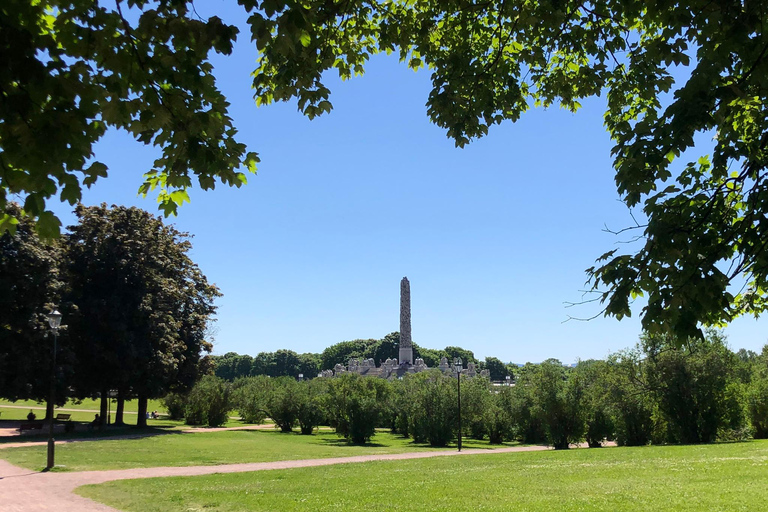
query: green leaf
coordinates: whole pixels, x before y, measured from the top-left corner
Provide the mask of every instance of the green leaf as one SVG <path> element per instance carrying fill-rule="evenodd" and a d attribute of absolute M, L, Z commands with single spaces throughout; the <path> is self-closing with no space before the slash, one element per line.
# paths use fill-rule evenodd
<path fill-rule="evenodd" d="M 59 237 L 61 224 L 60 220 L 50 211 L 44 211 L 38 216 L 36 228 L 39 235 L 42 239 L 51 239 Z"/>
<path fill-rule="evenodd" d="M 16 232 L 17 227 L 19 223 L 18 219 L 6 213 L 2 213 L 4 214 L 0 214 L 0 235 L 6 232 L 13 236 Z"/>

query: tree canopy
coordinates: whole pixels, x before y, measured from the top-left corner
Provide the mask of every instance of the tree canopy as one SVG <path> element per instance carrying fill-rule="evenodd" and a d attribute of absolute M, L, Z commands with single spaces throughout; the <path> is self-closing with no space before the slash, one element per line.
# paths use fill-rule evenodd
<path fill-rule="evenodd" d="M 323 83 L 325 71 L 334 70 L 344 79 L 364 72 L 364 64 L 373 53 L 396 53 L 411 69 L 429 68 L 433 86 L 427 101 L 427 113 L 460 146 L 487 134 L 492 125 L 518 118 L 532 106 L 560 105 L 575 112 L 584 97 L 606 95 L 605 125 L 615 144 L 612 151 L 618 193 L 630 208 L 638 209 L 637 247 L 605 253 L 587 274 L 606 315 L 629 316 L 633 299 L 644 294 L 643 327 L 650 332 L 671 331 L 677 340 L 702 335 L 700 325 L 720 325 L 741 314 L 759 314 L 768 306 L 768 189 L 765 184 L 768 161 L 768 47 L 762 27 L 767 1 L 610 0 L 589 3 L 570 0 L 356 0 L 347 2 L 267 0 L 239 0 L 260 54 L 253 80 L 257 104 L 296 99 L 299 109 L 310 118 L 331 111 L 330 91 Z M 53 195 L 75 204 L 83 188 L 108 173 L 104 165 L 92 159 L 92 147 L 108 127 L 126 128 L 140 142 L 160 146 L 162 155 L 145 175 L 141 193 L 159 187 L 160 208 L 171 214 L 185 199 L 194 177 L 205 190 L 218 182 L 240 186 L 246 179 L 240 168 L 254 170 L 258 157 L 237 142 L 225 99 L 215 84 L 210 52 L 229 54 L 238 29 L 215 17 L 204 20 L 195 15 L 191 2 L 134 0 L 108 7 L 85 1 L 4 2 L 0 14 L 0 207 L 9 193 L 22 195 L 27 214 L 37 217 L 41 234 L 56 233 L 58 221 L 45 205 Z M 6 215 L 2 228 L 16 222 Z"/>
<path fill-rule="evenodd" d="M 166 225 L 158 218 L 139 208 L 77 207 L 79 223 L 71 228 L 66 240 L 67 252 L 68 300 L 76 305 L 69 320 L 71 336 L 78 355 L 79 370 L 76 387 L 80 397 L 117 388 L 138 397 L 145 403 L 146 398 L 158 398 L 175 389 L 188 389 L 197 379 L 201 352 L 210 352 L 212 347 L 204 338 L 207 325 L 216 310 L 213 302 L 220 294 L 188 256 L 191 245 L 186 234 Z"/>

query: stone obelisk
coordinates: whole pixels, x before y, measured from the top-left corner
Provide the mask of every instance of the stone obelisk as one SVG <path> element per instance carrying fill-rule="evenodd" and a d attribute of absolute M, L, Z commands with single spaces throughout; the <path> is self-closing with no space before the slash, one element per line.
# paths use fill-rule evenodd
<path fill-rule="evenodd" d="M 405 276 L 401 281 L 400 306 L 400 332 L 399 355 L 399 364 L 404 364 L 413 365 L 413 354 L 411 334 L 411 314 L 410 285 L 408 280 Z"/>

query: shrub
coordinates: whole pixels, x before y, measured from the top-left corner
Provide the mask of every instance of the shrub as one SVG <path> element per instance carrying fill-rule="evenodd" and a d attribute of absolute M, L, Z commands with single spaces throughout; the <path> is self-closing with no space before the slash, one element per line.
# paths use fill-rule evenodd
<path fill-rule="evenodd" d="M 271 385 L 266 399 L 265 408 L 270 418 L 274 421 L 276 426 L 283 432 L 291 432 L 297 421 L 299 409 L 299 384 L 293 377 L 280 377 L 271 380 Z"/>
<path fill-rule="evenodd" d="M 490 394 L 487 402 L 487 406 L 483 416 L 483 423 L 491 444 L 500 444 L 508 440 L 512 439 L 514 432 L 514 423 L 511 415 L 513 400 L 511 387 L 503 387 L 495 394 Z"/>
<path fill-rule="evenodd" d="M 746 392 L 746 411 L 756 439 L 768 439 L 768 376 L 757 374 L 753 378 Z"/>
<path fill-rule="evenodd" d="M 457 431 L 457 416 L 458 412 L 456 380 L 443 374 L 438 370 L 407 376 L 405 380 L 409 404 L 408 415 L 408 432 L 413 438 L 415 442 L 429 442 L 430 446 L 440 447 L 445 446 L 454 438 Z"/>
<path fill-rule="evenodd" d="M 327 381 L 324 379 L 315 379 L 298 383 L 297 396 L 297 418 L 302 435 L 309 435 L 313 433 L 315 427 L 321 424 L 324 418 L 324 413 L 322 405 L 327 389 Z"/>
<path fill-rule="evenodd" d="M 232 387 L 232 402 L 234 407 L 245 422 L 259 424 L 263 423 L 267 416 L 266 407 L 266 403 L 272 386 L 270 378 L 265 376 L 258 376 L 256 377 L 245 377 L 236 379 Z"/>
<path fill-rule="evenodd" d="M 210 375 L 206 375 L 193 387 L 187 398 L 185 417 L 186 424 L 199 425 L 203 424 L 214 427 L 224 424 L 227 420 L 230 407 L 230 387 L 229 383 L 217 377 Z"/>
<path fill-rule="evenodd" d="M 334 426 L 338 434 L 354 444 L 364 444 L 375 434 L 375 428 L 379 420 L 382 404 L 387 400 L 388 383 L 381 379 L 368 378 L 353 374 L 344 374 L 339 377 L 330 380 L 328 386 L 328 393 L 325 400 L 326 410 L 330 423 Z"/>
<path fill-rule="evenodd" d="M 532 390 L 533 402 L 533 414 L 540 419 L 545 431 L 548 443 L 556 449 L 567 449 L 571 443 L 579 442 L 583 436 L 585 425 L 581 403 L 581 391 L 575 379 L 569 378 L 564 367 L 557 360 L 547 360 L 539 365 L 537 369 L 529 375 L 529 384 Z"/>
<path fill-rule="evenodd" d="M 169 418 L 173 420 L 181 420 L 185 416 L 186 398 L 184 395 L 177 393 L 170 393 L 162 399 L 162 402 L 169 415 Z"/>
<path fill-rule="evenodd" d="M 734 356 L 727 348 L 721 335 L 714 331 L 709 331 L 703 340 L 689 340 L 680 349 L 664 336 L 645 335 L 642 339 L 642 348 L 646 355 L 645 376 L 647 384 L 667 426 L 667 442 L 696 443 L 715 441 L 719 428 L 739 428 L 740 408 L 729 397 L 729 383 L 734 365 Z"/>

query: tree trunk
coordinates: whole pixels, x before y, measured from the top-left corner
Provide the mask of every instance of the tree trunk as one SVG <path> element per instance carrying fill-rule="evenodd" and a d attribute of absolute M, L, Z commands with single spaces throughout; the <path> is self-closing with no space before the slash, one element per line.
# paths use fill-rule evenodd
<path fill-rule="evenodd" d="M 109 398 L 107 389 L 103 389 L 101 392 L 100 403 L 100 409 L 99 428 L 101 429 L 107 424 L 108 406 L 108 402 Z"/>
<path fill-rule="evenodd" d="M 125 402 L 124 393 L 122 388 L 118 388 L 117 393 L 117 404 L 115 414 L 115 420 L 114 424 L 120 426 L 125 425 L 124 420 L 124 408 Z"/>
<path fill-rule="evenodd" d="M 137 427 L 147 427 L 147 416 L 148 398 L 144 395 L 140 394 L 138 398 L 138 412 Z"/>
<path fill-rule="evenodd" d="M 55 404 L 49 399 L 46 404 L 46 409 L 44 421 L 46 422 L 51 421 L 54 416 L 54 408 Z"/>

